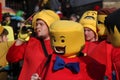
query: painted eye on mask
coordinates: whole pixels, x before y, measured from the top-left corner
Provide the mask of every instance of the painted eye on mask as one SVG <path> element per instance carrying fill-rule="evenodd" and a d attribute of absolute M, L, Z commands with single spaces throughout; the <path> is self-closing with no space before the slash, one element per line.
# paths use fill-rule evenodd
<path fill-rule="evenodd" d="M 66 40 L 62 39 L 61 42 L 64 43 L 65 41 Z"/>
<path fill-rule="evenodd" d="M 55 41 L 57 40 L 53 39 L 54 42 L 57 42 Z"/>
<path fill-rule="evenodd" d="M 105 24 L 103 22 L 99 21 L 98 20 L 98 24 Z"/>

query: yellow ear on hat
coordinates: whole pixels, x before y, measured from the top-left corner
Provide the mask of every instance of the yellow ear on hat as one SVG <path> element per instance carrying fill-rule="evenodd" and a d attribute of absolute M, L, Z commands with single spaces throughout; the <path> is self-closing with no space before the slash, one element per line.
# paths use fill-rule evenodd
<path fill-rule="evenodd" d="M 59 17 L 54 11 L 50 10 L 43 10 L 41 11 L 37 13 L 36 12 L 36 16 L 35 14 L 32 21 L 32 26 L 35 27 L 36 25 L 36 20 L 39 19 L 43 20 L 48 26 L 48 27 L 54 22 L 61 19 Z"/>
<path fill-rule="evenodd" d="M 0 36 L 2 32 L 3 32 L 4 28 L 5 27 L 0 26 Z"/>

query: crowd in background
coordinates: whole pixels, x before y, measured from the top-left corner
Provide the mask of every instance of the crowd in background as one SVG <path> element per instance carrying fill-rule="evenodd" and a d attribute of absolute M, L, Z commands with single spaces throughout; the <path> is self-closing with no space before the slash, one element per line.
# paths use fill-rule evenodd
<path fill-rule="evenodd" d="M 36 12 L 27 19 L 25 19 L 25 15 L 28 13 L 25 14 L 24 11 L 18 11 L 14 16 L 9 13 L 4 13 L 2 16 L 2 20 L 0 24 L 0 80 L 40 80 L 42 75 L 43 80 L 47 79 L 43 76 L 46 74 L 41 74 L 42 70 L 40 69 L 44 69 L 44 65 L 46 62 L 44 61 L 49 61 L 51 60 L 46 60 L 51 56 L 48 56 L 52 54 L 53 50 L 50 45 L 50 39 L 49 28 L 55 21 L 62 20 L 72 21 L 76 23 L 78 23 L 82 25 L 84 29 L 85 43 L 85 45 L 82 51 L 84 53 L 85 57 L 86 55 L 91 57 L 105 66 L 106 68 L 103 67 L 103 65 L 101 69 L 101 65 L 97 65 L 96 67 L 100 68 L 100 71 L 98 75 L 96 74 L 96 72 L 95 73 L 91 73 L 91 75 L 95 75 L 95 74 L 98 76 L 95 76 L 90 79 L 97 80 L 119 80 L 120 78 L 120 70 L 119 66 L 120 62 L 119 55 L 119 51 L 118 47 L 117 49 L 113 46 L 112 45 L 110 41 L 112 39 L 106 34 L 110 31 L 107 32 L 105 26 L 107 25 L 104 23 L 105 17 L 120 9 L 114 8 L 99 8 L 95 9 L 87 10 L 81 15 L 80 15 L 76 13 L 71 13 L 71 5 L 66 2 L 63 0 L 63 4 L 62 1 L 60 6 L 59 2 L 60 7 L 58 7 L 58 10 L 47 9 L 43 9 L 39 11 L 38 5 L 36 5 L 35 11 Z M 104 77 L 103 75 L 99 76 L 100 74 L 104 74 Z M 9 34 L 10 38 L 7 38 Z M 65 6 L 64 2 L 65 3 L 67 4 Z M 116 16 L 120 16 L 119 14 Z M 92 72 L 93 71 L 94 72 L 94 70 L 90 71 Z M 37 74 L 34 73 L 39 73 Z"/>

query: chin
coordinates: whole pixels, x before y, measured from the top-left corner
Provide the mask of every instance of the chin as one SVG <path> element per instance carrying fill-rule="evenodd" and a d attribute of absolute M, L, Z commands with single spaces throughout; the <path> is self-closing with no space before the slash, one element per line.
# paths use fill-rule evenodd
<path fill-rule="evenodd" d="M 37 36 L 39 37 L 43 36 L 41 34 L 37 33 Z"/>

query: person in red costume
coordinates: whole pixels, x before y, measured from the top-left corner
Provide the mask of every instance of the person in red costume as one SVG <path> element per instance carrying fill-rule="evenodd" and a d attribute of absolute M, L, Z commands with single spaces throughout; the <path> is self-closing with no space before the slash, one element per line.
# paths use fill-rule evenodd
<path fill-rule="evenodd" d="M 82 16 L 79 22 L 80 23 L 82 24 L 84 28 L 85 40 L 85 46 L 82 52 L 87 53 L 85 54 L 89 55 L 89 53 L 91 53 L 97 45 L 99 43 L 98 40 L 97 26 L 97 18 L 98 12 L 97 11 L 89 10 L 85 12 Z"/>
<path fill-rule="evenodd" d="M 80 23 L 83 25 L 85 34 L 85 40 L 89 42 L 93 42 L 98 41 L 97 26 L 96 28 L 97 24 L 97 11 L 96 11 L 88 10 L 90 11 L 86 11 L 82 16 L 79 22 Z"/>
<path fill-rule="evenodd" d="M 37 79 L 44 80 L 103 80 L 104 76 L 105 68 L 105 66 L 101 64 L 94 59 L 89 56 L 85 55 L 81 52 L 84 47 L 85 43 L 84 30 L 82 25 L 78 23 L 73 21 L 61 20 L 62 21 L 57 21 L 51 25 L 50 29 L 51 45 L 54 51 L 54 53 L 53 53 L 49 64 L 48 65 L 47 69 L 45 70 L 44 75 L 41 76 L 40 73 L 41 73 L 39 69 L 38 74 L 37 72 L 36 77 L 34 74 L 31 78 L 31 80 L 39 80 Z"/>
<path fill-rule="evenodd" d="M 111 44 L 110 41 L 110 37 L 109 36 L 105 36 L 108 38 L 106 39 L 105 39 L 99 42 L 94 48 L 94 50 L 92 47 L 88 47 L 89 49 L 88 55 L 90 56 L 97 61 L 102 64 L 106 66 L 106 69 L 104 75 L 105 73 L 104 78 L 106 80 L 106 79 L 109 80 L 117 80 L 115 79 L 119 80 L 119 78 L 115 76 L 115 72 L 119 71 L 114 68 L 117 67 L 112 64 L 114 64 L 114 60 L 116 64 L 116 62 L 120 62 L 119 61 L 115 61 L 115 56 L 116 55 L 112 53 L 114 48 Z M 99 31 L 98 35 L 101 33 L 101 34 L 106 35 L 100 32 L 102 32 L 103 31 L 100 31 L 104 29 L 99 27 L 105 27 L 104 22 L 106 16 L 111 13 L 115 11 L 116 10 L 113 10 L 109 8 L 106 9 L 100 9 L 102 10 L 98 11 L 98 14 L 99 18 L 98 16 L 98 21 L 101 21 L 101 25 L 99 22 L 98 27 L 99 30 L 98 33 Z M 100 12 L 102 12 L 105 14 L 100 14 Z M 116 75 L 118 75 L 117 72 Z M 105 29 L 104 31 L 106 31 Z M 91 50 L 93 51 L 90 51 Z"/>
<path fill-rule="evenodd" d="M 25 30 L 27 29 L 24 26 L 20 31 L 18 37 L 18 38 L 14 44 L 10 48 L 7 54 L 7 58 L 6 56 L 8 62 L 13 63 L 18 62 L 18 61 L 23 59 L 23 64 L 22 69 L 19 76 L 18 80 L 30 80 L 31 75 L 36 72 L 39 66 L 43 64 L 44 64 L 44 63 L 46 59 L 46 57 L 47 56 L 51 54 L 52 53 L 52 49 L 50 45 L 50 39 L 48 29 L 51 24 L 56 21 L 59 20 L 59 17 L 54 11 L 50 10 L 43 10 L 39 12 L 34 15 L 32 22 L 32 24 L 34 28 L 36 34 L 35 37 L 31 37 L 31 35 L 30 37 L 31 31 L 26 31 L 30 29 Z M 44 50 L 42 49 L 46 49 L 46 50 L 48 54 L 46 55 L 45 54 Z M 41 47 L 43 46 L 42 43 L 44 43 L 45 48 Z M 44 42 L 41 42 L 42 41 Z"/>
<path fill-rule="evenodd" d="M 119 9 L 114 12 L 110 14 L 106 17 L 104 22 L 108 31 L 107 35 L 109 36 L 110 40 L 111 43 L 114 47 L 111 54 L 112 54 L 112 58 L 111 56 L 113 64 L 115 71 L 115 73 L 116 77 L 115 75 L 116 80 L 120 80 L 120 21 L 119 23 L 120 17 L 120 9 Z"/>

